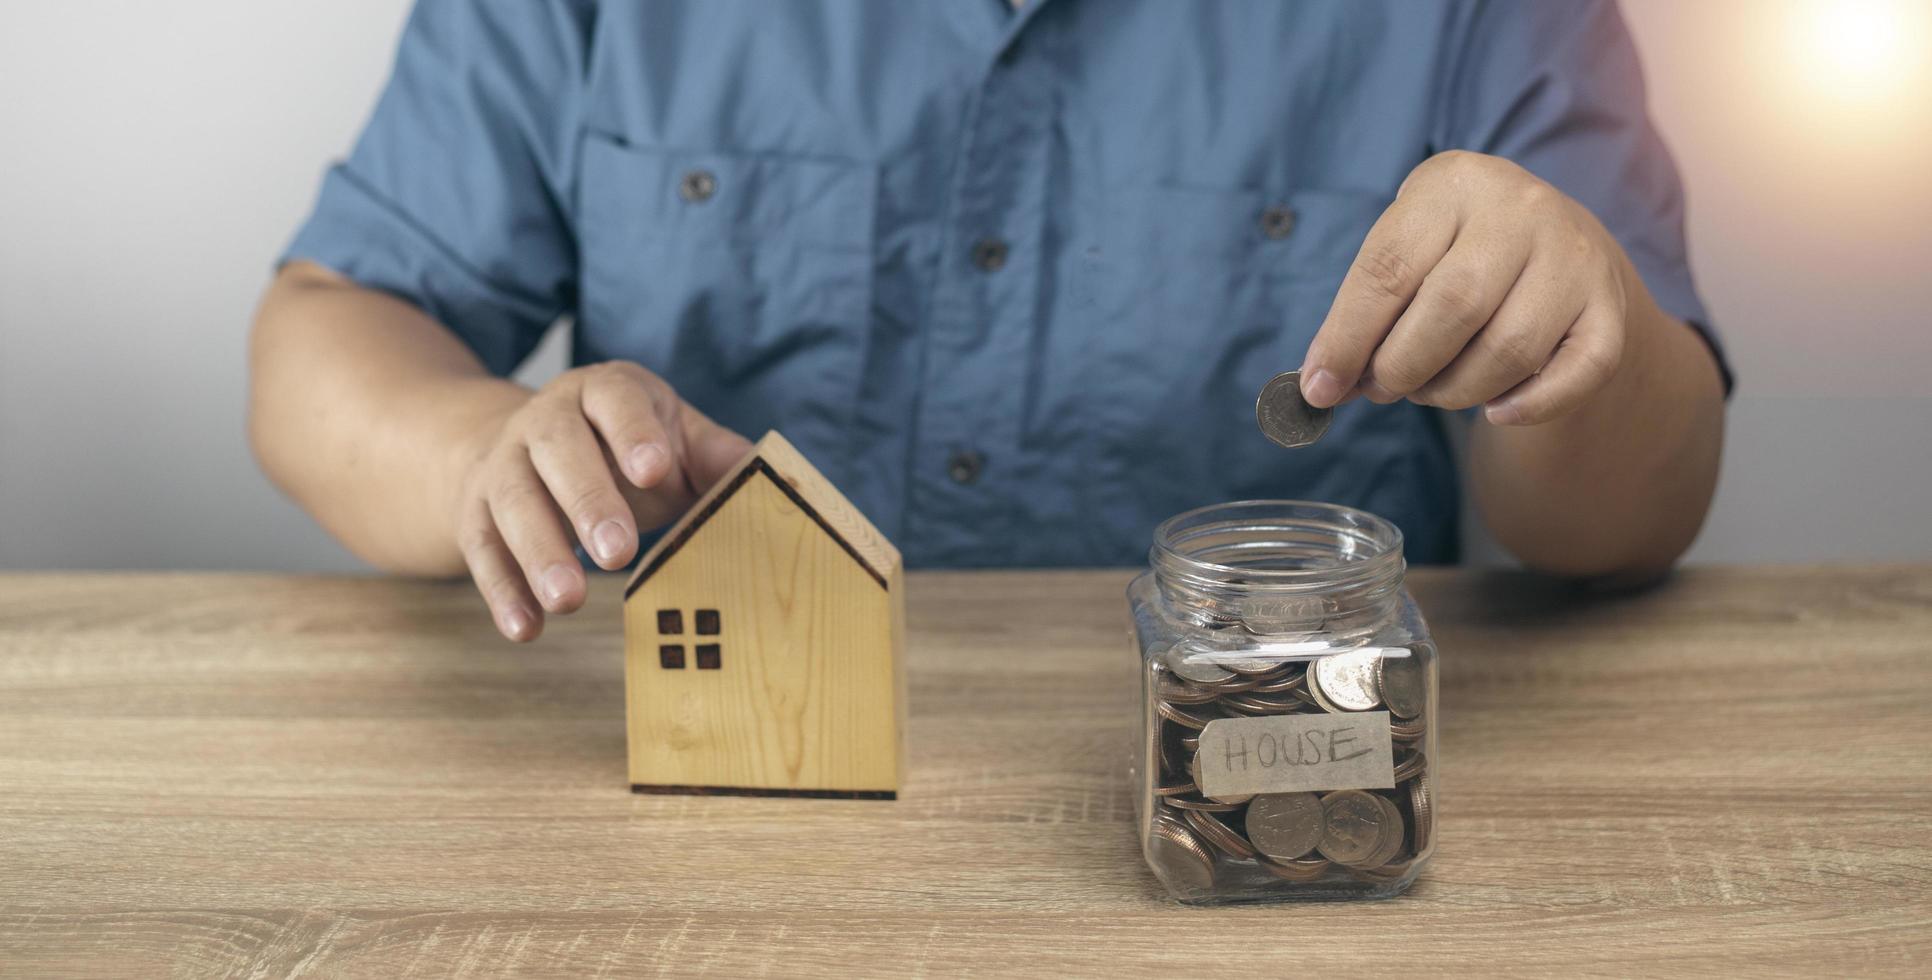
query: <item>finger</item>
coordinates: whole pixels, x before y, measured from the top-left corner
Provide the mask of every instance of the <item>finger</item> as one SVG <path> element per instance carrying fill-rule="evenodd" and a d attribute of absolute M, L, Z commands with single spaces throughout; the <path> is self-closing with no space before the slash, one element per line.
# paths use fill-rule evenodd
<path fill-rule="evenodd" d="M 676 474 L 681 434 L 665 424 L 666 417 L 675 414 L 675 397 L 667 386 L 636 365 L 612 364 L 590 371 L 580 393 L 581 410 L 606 445 L 627 480 L 638 489 L 654 488 Z"/>
<path fill-rule="evenodd" d="M 574 404 L 557 408 L 552 416 L 536 424 L 526 445 L 535 471 L 576 532 L 577 538 L 600 566 L 610 571 L 628 564 L 637 547 L 638 537 L 630 506 L 618 489 L 603 445 Z"/>
<path fill-rule="evenodd" d="M 1313 341 L 1302 367 L 1303 398 L 1318 407 L 1332 406 L 1356 385 L 1376 348 L 1414 297 L 1425 276 L 1447 252 L 1457 231 L 1457 217 L 1436 197 L 1419 192 L 1402 194 L 1377 220 L 1345 276 L 1340 289 Z"/>
<path fill-rule="evenodd" d="M 543 620 L 542 613 L 528 587 L 527 582 L 490 517 L 487 503 L 477 499 L 473 513 L 465 516 L 458 544 L 473 581 L 491 611 L 493 620 L 501 634 L 512 641 L 527 642 L 536 638 L 541 632 Z"/>
<path fill-rule="evenodd" d="M 555 613 L 567 613 L 580 607 L 585 597 L 587 582 L 572 548 L 561 512 L 521 450 L 516 456 L 498 469 L 501 474 L 488 495 L 491 517 L 543 609 Z"/>
<path fill-rule="evenodd" d="M 1529 259 L 1528 238 L 1502 229 L 1487 229 L 1466 225 L 1448 252 L 1426 276 L 1415 297 L 1371 357 L 1364 392 L 1373 402 L 1390 403 L 1423 388 L 1448 366 L 1498 310 Z"/>
<path fill-rule="evenodd" d="M 1569 280 L 1555 264 L 1531 262 L 1481 330 L 1436 377 L 1410 395 L 1418 403 L 1454 410 L 1484 404 L 1543 369 L 1558 343 L 1580 315 L 1584 301 Z"/>
<path fill-rule="evenodd" d="M 1623 349 L 1622 316 L 1605 304 L 1592 304 L 1563 338 L 1543 371 L 1486 405 L 1485 416 L 1493 425 L 1532 425 L 1550 421 L 1574 411 L 1611 381 L 1620 365 Z"/>
<path fill-rule="evenodd" d="M 665 422 L 678 434 L 670 441 L 679 449 L 672 475 L 649 490 L 630 490 L 625 494 L 641 527 L 654 528 L 673 521 L 686 511 L 696 498 L 739 464 L 752 447 L 749 441 L 713 422 L 696 409 L 672 396 L 675 406 L 672 417 Z"/>
<path fill-rule="evenodd" d="M 677 518 L 696 497 L 686 473 L 686 449 L 681 417 L 684 406 L 667 384 L 634 364 L 610 364 L 596 370 L 583 389 L 581 400 L 585 417 L 590 420 L 614 460 L 629 460 L 620 466 L 630 484 L 621 490 L 638 528 L 655 529 Z"/>
<path fill-rule="evenodd" d="M 686 472 L 694 493 L 702 493 L 733 469 L 753 447 L 750 440 L 736 432 L 718 424 L 686 402 L 679 415 L 684 436 L 683 441 L 686 453 Z"/>

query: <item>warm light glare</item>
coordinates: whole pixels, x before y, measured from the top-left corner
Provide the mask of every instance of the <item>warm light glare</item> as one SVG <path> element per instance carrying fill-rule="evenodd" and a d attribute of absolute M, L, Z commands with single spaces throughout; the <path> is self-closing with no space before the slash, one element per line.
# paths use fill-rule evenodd
<path fill-rule="evenodd" d="M 1794 41 L 1809 84 L 1821 96 L 1840 101 L 1869 104 L 1885 100 L 1905 88 L 1927 46 L 1925 0 L 1809 0 L 1797 20 Z"/>

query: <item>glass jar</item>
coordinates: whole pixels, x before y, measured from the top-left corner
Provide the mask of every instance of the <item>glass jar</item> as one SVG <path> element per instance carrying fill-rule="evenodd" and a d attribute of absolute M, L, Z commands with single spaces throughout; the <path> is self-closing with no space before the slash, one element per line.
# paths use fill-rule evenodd
<path fill-rule="evenodd" d="M 1353 508 L 1297 501 L 1248 501 L 1206 507 L 1175 516 L 1157 528 L 1148 572 L 1135 579 L 1128 593 L 1143 671 L 1143 731 L 1135 767 L 1137 815 L 1146 862 L 1174 897 L 1188 904 L 1307 898 L 1376 898 L 1404 892 L 1432 855 L 1438 690 L 1437 653 L 1425 623 L 1405 586 L 1401 534 L 1390 522 Z"/>

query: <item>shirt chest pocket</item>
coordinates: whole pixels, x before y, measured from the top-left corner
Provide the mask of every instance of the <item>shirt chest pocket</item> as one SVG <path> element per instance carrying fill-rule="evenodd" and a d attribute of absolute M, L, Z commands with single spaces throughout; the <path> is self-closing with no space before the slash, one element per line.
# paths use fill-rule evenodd
<path fill-rule="evenodd" d="M 578 210 L 581 279 L 579 353 L 581 360 L 633 359 L 668 378 L 690 401 L 742 432 L 782 424 L 797 438 L 837 437 L 854 410 L 866 354 L 872 286 L 876 168 L 856 162 L 762 154 L 637 146 L 596 133 L 585 141 Z"/>

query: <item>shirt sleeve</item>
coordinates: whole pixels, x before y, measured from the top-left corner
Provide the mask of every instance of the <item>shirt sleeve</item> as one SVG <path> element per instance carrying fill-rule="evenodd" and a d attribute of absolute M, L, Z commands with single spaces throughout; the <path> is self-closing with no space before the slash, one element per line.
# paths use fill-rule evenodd
<path fill-rule="evenodd" d="M 587 0 L 419 0 L 405 27 L 391 77 L 349 157 L 328 170 L 312 212 L 280 260 L 314 260 L 363 286 L 393 294 L 421 308 L 460 337 L 492 371 L 506 375 L 531 352 L 550 323 L 573 305 L 577 257 L 569 216 L 585 64 L 592 20 Z"/>
<path fill-rule="evenodd" d="M 1661 308 L 1691 325 L 1710 346 L 1729 394 L 1735 381 L 1720 338 L 1695 288 L 1688 264 L 1683 226 L 1684 198 L 1676 167 L 1646 114 L 1644 84 L 1634 46 L 1614 0 L 1551 3 L 1546 0 L 1472 0 L 1452 38 L 1460 39 L 1448 60 L 1435 142 L 1438 149 L 1462 149 L 1509 158 L 1588 207 L 1619 241 Z"/>

